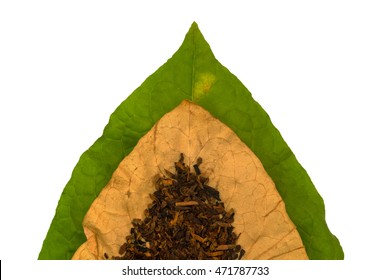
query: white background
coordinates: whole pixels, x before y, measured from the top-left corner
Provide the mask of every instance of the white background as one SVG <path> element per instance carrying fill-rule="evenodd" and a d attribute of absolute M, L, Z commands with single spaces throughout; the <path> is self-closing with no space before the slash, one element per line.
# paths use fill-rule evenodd
<path fill-rule="evenodd" d="M 385 261 L 389 251 L 389 156 L 390 36 L 390 7 L 385 1 L 130 1 L 1 1 L 0 8 L 0 199 L 1 207 L 0 259 L 8 279 L 21 279 L 17 269 L 25 268 L 25 276 L 41 273 L 55 273 L 62 263 L 37 265 L 36 260 L 54 214 L 58 200 L 80 156 L 101 134 L 111 114 L 122 101 L 178 49 L 192 22 L 196 21 L 218 60 L 240 79 L 266 111 L 309 175 L 325 201 L 327 222 L 332 232 L 339 238 L 345 253 L 345 262 L 322 262 L 322 269 L 314 268 L 313 262 L 305 268 L 319 279 L 340 275 L 349 276 L 386 274 Z M 302 272 L 293 269 L 297 279 L 302 279 Z M 81 268 L 73 274 L 83 273 Z"/>

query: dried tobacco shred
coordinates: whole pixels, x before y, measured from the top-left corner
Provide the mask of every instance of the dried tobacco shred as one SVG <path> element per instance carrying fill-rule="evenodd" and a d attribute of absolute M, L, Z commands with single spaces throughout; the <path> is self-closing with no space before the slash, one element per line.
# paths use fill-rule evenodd
<path fill-rule="evenodd" d="M 226 212 L 218 191 L 207 185 L 209 179 L 202 176 L 199 167 L 202 161 L 200 157 L 194 167 L 195 173 L 190 172 L 190 167 L 185 165 L 183 153 L 181 154 L 179 161 L 175 163 L 176 175 L 166 170 L 167 175 L 158 179 L 156 183 L 156 190 L 151 196 L 153 201 L 145 213 L 145 220 L 135 219 L 131 222 L 133 226 L 130 231 L 130 235 L 126 237 L 126 241 L 119 249 L 119 256 L 113 256 L 112 259 L 123 259 L 130 260 L 137 259 L 162 260 L 175 259 L 192 260 L 213 259 L 222 260 L 241 259 L 245 252 L 236 242 L 238 237 L 233 231 L 234 213 L 233 209 Z M 109 258 L 105 253 L 105 259 Z"/>

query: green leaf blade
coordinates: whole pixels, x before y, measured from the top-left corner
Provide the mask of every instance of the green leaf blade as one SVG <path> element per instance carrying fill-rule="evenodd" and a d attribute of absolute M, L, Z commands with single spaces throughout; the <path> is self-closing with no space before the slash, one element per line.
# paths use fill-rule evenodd
<path fill-rule="evenodd" d="M 80 158 L 61 196 L 54 218 L 42 247 L 39 259 L 70 259 L 75 251 L 85 240 L 82 225 L 82 220 L 93 201 L 107 183 L 121 160 L 130 153 L 140 138 L 165 114 L 180 104 L 183 99 L 190 99 L 202 106 L 236 132 L 236 133 L 261 160 L 265 168 L 274 181 L 278 190 L 285 202 L 288 214 L 300 233 L 310 259 L 343 259 L 343 251 L 336 237 L 332 235 L 326 224 L 324 204 L 306 172 L 296 159 L 278 131 L 273 125 L 268 115 L 252 97 L 250 93 L 240 81 L 216 60 L 208 44 L 195 23 L 191 27 L 178 51 L 125 100 L 113 113 L 101 136 Z M 305 204 L 301 201 L 308 198 L 312 202 Z"/>

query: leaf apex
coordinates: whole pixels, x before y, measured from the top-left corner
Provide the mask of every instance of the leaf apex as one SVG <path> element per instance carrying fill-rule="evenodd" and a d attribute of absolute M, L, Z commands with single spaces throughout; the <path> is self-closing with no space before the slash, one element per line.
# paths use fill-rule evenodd
<path fill-rule="evenodd" d="M 194 21 L 191 26 L 190 29 L 190 30 L 193 29 L 191 30 L 195 29 L 199 30 L 198 23 L 197 25 L 196 21 Z"/>
<path fill-rule="evenodd" d="M 198 24 L 194 21 L 191 26 L 188 32 L 186 38 L 189 35 L 194 38 L 198 38 L 194 40 L 199 40 L 199 42 L 204 41 L 205 41 L 205 39 L 199 28 Z"/>

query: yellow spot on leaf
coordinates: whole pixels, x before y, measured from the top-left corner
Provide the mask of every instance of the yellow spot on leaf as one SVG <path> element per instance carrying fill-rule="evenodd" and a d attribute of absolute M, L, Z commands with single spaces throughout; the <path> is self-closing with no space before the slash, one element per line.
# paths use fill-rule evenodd
<path fill-rule="evenodd" d="M 193 100 L 197 100 L 201 98 L 204 94 L 208 93 L 215 82 L 215 75 L 214 75 L 210 73 L 201 73 L 203 74 L 199 74 L 199 75 L 196 79 L 193 90 Z"/>

